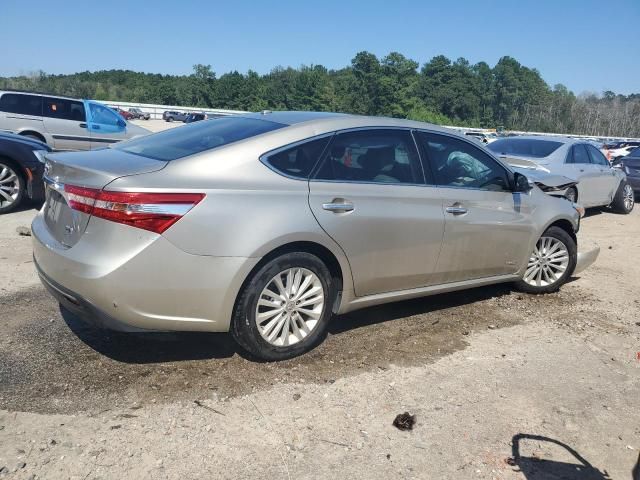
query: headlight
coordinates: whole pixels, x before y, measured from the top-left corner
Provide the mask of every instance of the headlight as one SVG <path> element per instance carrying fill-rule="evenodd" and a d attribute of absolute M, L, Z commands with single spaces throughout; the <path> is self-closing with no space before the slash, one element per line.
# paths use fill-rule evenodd
<path fill-rule="evenodd" d="M 573 208 L 579 213 L 580 218 L 584 217 L 585 213 L 585 208 L 582 206 L 576 203 L 572 203 Z"/>
<path fill-rule="evenodd" d="M 41 163 L 45 163 L 45 155 L 50 152 L 46 151 L 48 150 L 33 150 L 33 153 L 36 157 Z"/>

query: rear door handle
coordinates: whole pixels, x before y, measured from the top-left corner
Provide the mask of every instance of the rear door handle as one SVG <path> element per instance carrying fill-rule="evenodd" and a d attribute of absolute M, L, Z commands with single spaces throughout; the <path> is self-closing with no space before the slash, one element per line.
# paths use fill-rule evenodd
<path fill-rule="evenodd" d="M 92 129 L 96 130 L 100 130 L 100 125 L 96 124 L 93 124 L 92 127 Z"/>
<path fill-rule="evenodd" d="M 87 128 L 87 124 L 85 123 L 80 123 L 79 126 L 81 128 Z"/>
<path fill-rule="evenodd" d="M 347 202 L 333 202 L 327 203 L 322 204 L 322 209 L 336 213 L 354 211 L 354 204 Z"/>
<path fill-rule="evenodd" d="M 446 212 L 455 215 L 462 215 L 467 213 L 468 209 L 464 207 L 455 205 L 453 206 L 446 207 Z"/>

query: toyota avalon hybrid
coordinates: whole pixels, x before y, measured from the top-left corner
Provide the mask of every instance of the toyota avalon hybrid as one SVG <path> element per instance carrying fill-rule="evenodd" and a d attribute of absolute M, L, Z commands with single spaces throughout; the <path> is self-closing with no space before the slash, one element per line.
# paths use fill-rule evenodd
<path fill-rule="evenodd" d="M 267 112 L 203 121 L 91 152 L 49 154 L 45 163 L 46 203 L 33 222 L 34 260 L 43 283 L 64 306 L 96 325 L 127 331 L 229 331 L 241 346 L 260 359 L 277 360 L 299 355 L 322 341 L 332 316 L 368 306 L 495 283 L 512 282 L 525 292 L 542 293 L 556 291 L 570 277 L 596 260 L 598 247 L 578 254 L 577 236 L 582 208 L 564 198 L 552 197 L 473 141 L 451 131 L 428 124 L 404 120 L 328 113 L 294 112 Z"/>

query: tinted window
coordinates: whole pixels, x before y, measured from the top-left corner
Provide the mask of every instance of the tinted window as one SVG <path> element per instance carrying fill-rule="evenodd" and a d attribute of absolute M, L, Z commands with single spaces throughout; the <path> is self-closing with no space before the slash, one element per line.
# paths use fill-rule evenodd
<path fill-rule="evenodd" d="M 42 96 L 19 94 L 6 93 L 0 97 L 0 111 L 27 115 L 38 116 L 42 115 Z"/>
<path fill-rule="evenodd" d="M 407 131 L 383 129 L 342 133 L 335 136 L 329 146 L 321 166 L 314 178 L 320 180 L 346 181 L 387 183 L 424 184 L 424 178 L 419 160 L 411 134 Z"/>
<path fill-rule="evenodd" d="M 465 141 L 456 138 L 443 135 L 426 133 L 418 133 L 419 140 L 426 151 L 426 155 L 438 185 L 456 187 L 475 188 L 495 191 L 510 190 L 507 171 L 495 160 L 478 148 Z"/>
<path fill-rule="evenodd" d="M 230 117 L 213 121 L 197 122 L 189 124 L 184 127 L 168 130 L 152 135 L 117 144 L 111 147 L 117 149 L 159 160 L 170 161 L 245 139 L 284 127 L 285 125 L 269 121 L 237 117 Z"/>
<path fill-rule="evenodd" d="M 330 139 L 329 137 L 319 139 L 310 141 L 269 155 L 264 158 L 264 162 L 276 170 L 284 174 L 298 178 L 307 179 L 313 168 L 319 159 Z"/>
<path fill-rule="evenodd" d="M 48 97 L 43 97 L 43 116 L 62 119 L 71 120 L 82 122 L 86 120 L 84 106 L 82 102 L 78 101 Z"/>
<path fill-rule="evenodd" d="M 591 145 L 586 146 L 592 163 L 604 166 L 609 166 L 609 163 L 601 152 Z"/>
<path fill-rule="evenodd" d="M 567 158 L 567 163 L 580 164 L 587 164 L 591 163 L 589 156 L 586 149 L 584 145 L 578 144 L 580 145 L 574 145 L 571 150 Z"/>
<path fill-rule="evenodd" d="M 507 155 L 511 154 L 536 158 L 541 158 L 549 156 L 560 147 L 563 143 L 549 140 L 514 138 L 507 138 L 503 139 L 499 139 L 491 143 L 486 147 L 498 154 L 502 154 Z"/>

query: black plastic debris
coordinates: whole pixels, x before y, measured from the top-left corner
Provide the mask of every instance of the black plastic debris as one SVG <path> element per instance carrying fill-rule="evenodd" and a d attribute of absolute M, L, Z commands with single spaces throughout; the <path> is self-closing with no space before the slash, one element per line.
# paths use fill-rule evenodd
<path fill-rule="evenodd" d="M 412 430 L 414 425 L 416 421 L 416 415 L 411 415 L 407 412 L 404 413 L 397 415 L 393 422 L 393 426 L 394 426 L 400 430 Z"/>

